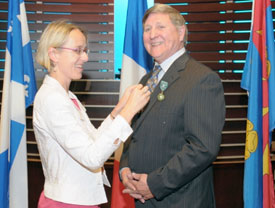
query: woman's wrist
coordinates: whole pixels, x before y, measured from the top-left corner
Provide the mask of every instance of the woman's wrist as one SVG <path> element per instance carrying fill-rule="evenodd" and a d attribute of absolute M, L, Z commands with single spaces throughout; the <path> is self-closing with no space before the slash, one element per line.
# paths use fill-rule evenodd
<path fill-rule="evenodd" d="M 120 113 L 123 108 L 122 109 L 121 105 L 117 104 L 110 114 L 112 118 L 114 118 Z"/>
<path fill-rule="evenodd" d="M 112 119 L 116 119 L 114 118 L 119 114 L 120 110 L 117 109 L 117 105 L 111 112 L 110 115 Z"/>
<path fill-rule="evenodd" d="M 120 113 L 119 113 L 130 125 L 132 120 L 132 119 L 134 116 L 136 114 L 129 109 L 124 109 L 126 108 L 122 109 Z"/>
<path fill-rule="evenodd" d="M 112 120 L 116 119 L 115 118 L 115 117 L 112 113 L 112 112 L 109 114 Z"/>

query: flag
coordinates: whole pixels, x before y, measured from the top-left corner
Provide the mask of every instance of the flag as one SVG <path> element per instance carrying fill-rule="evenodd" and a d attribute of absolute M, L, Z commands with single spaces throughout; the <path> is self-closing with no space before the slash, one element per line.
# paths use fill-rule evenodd
<path fill-rule="evenodd" d="M 27 160 L 26 149 L 26 123 L 25 110 L 33 101 L 36 90 L 36 86 L 31 47 L 24 1 L 22 0 L 14 0 L 9 1 L 8 14 L 7 44 L 6 48 L 5 67 L 3 87 L 1 113 L 0 138 L 0 208 L 28 208 Z"/>
<path fill-rule="evenodd" d="M 146 74 L 152 67 L 152 60 L 151 56 L 147 53 L 144 47 L 143 40 L 143 32 L 142 19 L 144 14 L 147 9 L 147 0 L 129 0 L 128 3 L 127 15 L 126 24 L 124 46 L 123 52 L 122 65 L 120 87 L 120 95 L 121 97 L 127 87 L 134 84 L 137 84 L 142 76 Z M 119 171 L 119 163 L 123 148 L 122 144 L 119 149 L 115 152 L 115 156 L 113 174 L 112 194 L 111 207 L 114 208 L 129 208 L 134 207 L 134 201 L 129 195 L 121 193 L 124 188 L 123 185 L 120 181 L 118 173 Z"/>
<path fill-rule="evenodd" d="M 248 91 L 249 96 L 248 103 L 248 108 L 246 134 L 245 159 L 243 192 L 244 204 L 245 208 L 275 208 L 272 168 L 270 157 L 270 148 L 272 132 L 275 127 L 275 70 L 275 55 L 274 38 L 272 12 L 271 4 L 270 0 L 254 0 L 252 18 L 252 24 L 250 38 L 244 71 L 242 76 L 241 87 Z"/>

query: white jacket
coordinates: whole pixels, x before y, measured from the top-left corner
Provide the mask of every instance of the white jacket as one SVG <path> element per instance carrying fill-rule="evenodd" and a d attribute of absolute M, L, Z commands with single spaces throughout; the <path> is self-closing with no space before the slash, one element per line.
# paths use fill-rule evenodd
<path fill-rule="evenodd" d="M 44 191 L 45 196 L 51 199 L 61 202 L 82 205 L 96 205 L 107 202 L 105 191 L 103 185 L 103 180 L 105 184 L 109 183 L 105 173 L 101 170 L 104 163 L 119 146 L 121 142 L 126 140 L 132 132 L 132 130 L 128 123 L 119 114 L 113 121 L 109 116 L 102 122 L 101 126 L 97 129 L 92 125 L 86 113 L 86 110 L 78 100 L 77 100 L 81 110 L 78 110 L 71 98 L 77 99 L 75 95 L 71 92 L 67 93 L 57 80 L 46 75 L 43 84 L 37 93 L 35 98 L 33 112 L 33 122 L 34 130 L 42 163 L 45 178 Z M 117 145 L 113 142 L 120 137 L 120 141 Z"/>

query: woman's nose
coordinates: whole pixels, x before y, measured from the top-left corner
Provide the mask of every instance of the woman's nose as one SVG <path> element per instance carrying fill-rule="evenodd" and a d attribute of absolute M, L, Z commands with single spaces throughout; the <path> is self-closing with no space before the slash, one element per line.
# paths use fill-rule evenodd
<path fill-rule="evenodd" d="M 88 58 L 88 53 L 84 52 L 81 54 L 81 59 L 85 62 L 87 62 L 89 57 Z"/>

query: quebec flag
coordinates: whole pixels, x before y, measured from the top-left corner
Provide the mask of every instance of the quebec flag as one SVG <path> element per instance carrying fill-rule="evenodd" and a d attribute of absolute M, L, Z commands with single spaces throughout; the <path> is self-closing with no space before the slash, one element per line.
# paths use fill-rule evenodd
<path fill-rule="evenodd" d="M 9 0 L 8 15 L 7 42 L 6 50 L 5 65 L 1 110 L 0 141 L 0 208 L 28 208 L 28 194 L 27 171 L 26 138 L 26 124 L 25 109 L 33 102 L 34 96 L 37 90 L 34 71 L 31 47 L 24 1 L 22 0 Z"/>

